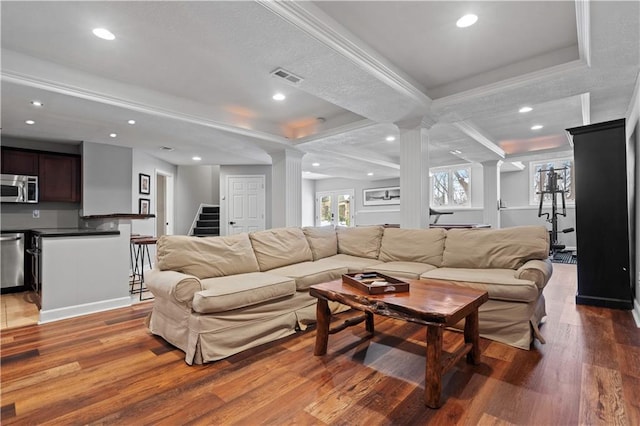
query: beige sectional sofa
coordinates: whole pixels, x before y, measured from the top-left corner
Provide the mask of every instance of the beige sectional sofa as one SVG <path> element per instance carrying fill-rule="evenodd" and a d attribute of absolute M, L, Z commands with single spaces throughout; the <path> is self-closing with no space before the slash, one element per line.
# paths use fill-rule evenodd
<path fill-rule="evenodd" d="M 377 271 L 402 278 L 451 280 L 452 285 L 487 289 L 490 300 L 480 307 L 480 336 L 528 350 L 534 336 L 542 340 L 537 327 L 546 312 L 542 292 L 552 273 L 551 263 L 548 259 L 548 231 L 543 227 L 516 227 L 497 230 L 427 229 L 406 229 L 372 226 L 352 228 L 331 227 L 281 228 L 223 237 L 162 236 L 158 241 L 156 262 L 152 271 L 145 275 L 145 282 L 155 298 L 149 325 L 150 330 L 185 352 L 187 364 L 218 360 L 252 347 L 289 335 L 315 321 L 316 299 L 309 295 L 309 287 L 314 284 L 341 278 L 342 274 L 367 271 Z M 333 312 L 347 309 L 344 305 L 332 304 Z"/>

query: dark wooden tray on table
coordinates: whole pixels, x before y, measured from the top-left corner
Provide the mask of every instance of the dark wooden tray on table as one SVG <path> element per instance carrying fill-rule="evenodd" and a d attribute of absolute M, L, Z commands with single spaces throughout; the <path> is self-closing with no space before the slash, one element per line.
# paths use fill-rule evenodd
<path fill-rule="evenodd" d="M 359 289 L 369 294 L 381 294 L 403 292 L 409 292 L 409 283 L 396 278 L 385 275 L 378 272 L 372 272 L 368 273 L 360 273 L 342 274 L 342 282 Z"/>

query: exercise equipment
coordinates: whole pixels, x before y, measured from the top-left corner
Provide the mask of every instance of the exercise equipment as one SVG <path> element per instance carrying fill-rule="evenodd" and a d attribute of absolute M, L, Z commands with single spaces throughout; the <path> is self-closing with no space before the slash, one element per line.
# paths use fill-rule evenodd
<path fill-rule="evenodd" d="M 441 215 L 446 215 L 453 214 L 453 211 L 437 211 L 431 208 L 429 208 L 429 216 L 435 216 L 435 218 L 432 224 L 437 224 L 438 221 Z"/>
<path fill-rule="evenodd" d="M 546 221 L 551 223 L 550 240 L 550 245 L 549 252 L 551 256 L 555 256 L 555 254 L 564 250 L 566 246 L 558 242 L 558 232 L 566 233 L 574 232 L 574 228 L 568 228 L 558 231 L 558 216 L 566 217 L 566 204 L 565 195 L 568 190 L 560 188 L 559 181 L 567 181 L 568 168 L 555 169 L 551 167 L 548 169 L 542 169 L 538 171 L 541 191 L 535 193 L 540 195 L 540 199 L 538 211 L 538 217 L 546 216 Z M 542 212 L 544 201 L 547 194 L 551 196 L 551 214 Z M 562 210 L 558 212 L 558 194 L 560 195 Z"/>

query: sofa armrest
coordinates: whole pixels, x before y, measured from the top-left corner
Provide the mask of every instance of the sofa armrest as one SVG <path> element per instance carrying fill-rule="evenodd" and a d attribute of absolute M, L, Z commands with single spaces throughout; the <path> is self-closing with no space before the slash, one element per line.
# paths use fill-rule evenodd
<path fill-rule="evenodd" d="M 175 301 L 179 304 L 184 305 L 191 308 L 192 303 L 195 293 L 202 290 L 201 282 L 197 277 L 179 272 L 169 270 L 161 271 L 155 267 L 145 274 L 145 283 L 154 296 Z"/>
<path fill-rule="evenodd" d="M 553 270 L 552 264 L 550 260 L 546 259 L 547 260 L 529 260 L 515 272 L 515 278 L 529 280 L 535 283 L 540 290 L 544 289 L 552 274 Z"/>

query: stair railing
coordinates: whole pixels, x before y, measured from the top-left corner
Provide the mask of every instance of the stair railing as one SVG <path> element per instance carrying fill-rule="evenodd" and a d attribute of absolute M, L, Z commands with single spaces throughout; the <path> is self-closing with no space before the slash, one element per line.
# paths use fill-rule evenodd
<path fill-rule="evenodd" d="M 197 211 L 191 226 L 187 235 L 188 235 L 192 236 L 197 223 L 204 207 L 216 207 L 219 205 L 213 204 L 207 204 L 201 203 Z"/>

